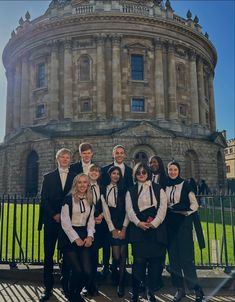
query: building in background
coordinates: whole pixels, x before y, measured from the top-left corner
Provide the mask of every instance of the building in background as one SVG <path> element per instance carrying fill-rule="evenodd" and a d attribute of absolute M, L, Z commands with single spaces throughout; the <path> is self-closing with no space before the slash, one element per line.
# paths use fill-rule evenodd
<path fill-rule="evenodd" d="M 235 193 L 235 139 L 232 139 L 227 141 L 227 148 L 225 148 L 225 156 L 226 170 L 226 174 L 228 185 L 228 190 L 233 193 Z"/>
<path fill-rule="evenodd" d="M 204 178 L 212 189 L 225 184 L 224 149 L 226 142 L 222 134 L 216 130 L 213 80 L 217 57 L 216 51 L 207 33 L 203 33 L 198 18 L 188 11 L 186 18 L 175 15 L 170 1 L 108 0 L 97 1 L 91 0 L 52 0 L 44 15 L 32 20 L 29 13 L 19 20 L 19 25 L 12 33 L 3 53 L 3 59 L 8 83 L 7 94 L 7 111 L 5 140 L 0 149 L 0 192 L 38 193 L 43 174 L 55 167 L 55 152 L 63 146 L 71 149 L 76 160 L 78 156 L 78 147 L 81 142 L 88 141 L 93 145 L 95 154 L 94 161 L 101 165 L 111 161 L 111 153 L 114 145 L 123 144 L 126 148 L 130 165 L 139 160 L 146 161 L 149 156 L 156 154 L 163 158 L 164 164 L 173 159 L 180 161 L 183 177 L 193 177 L 197 180 Z"/>

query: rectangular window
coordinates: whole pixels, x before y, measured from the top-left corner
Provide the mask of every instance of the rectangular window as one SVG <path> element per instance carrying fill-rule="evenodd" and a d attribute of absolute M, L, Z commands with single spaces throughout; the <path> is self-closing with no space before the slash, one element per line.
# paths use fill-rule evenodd
<path fill-rule="evenodd" d="M 179 106 L 179 112 L 180 116 L 186 117 L 187 115 L 187 106 L 182 104 L 180 105 Z"/>
<path fill-rule="evenodd" d="M 37 88 L 45 87 L 46 85 L 46 80 L 45 67 L 45 63 L 41 63 L 37 65 L 37 75 L 36 84 Z"/>
<path fill-rule="evenodd" d="M 144 59 L 142 55 L 131 55 L 131 79 L 134 80 L 144 80 Z"/>
<path fill-rule="evenodd" d="M 85 113 L 88 112 L 92 112 L 92 103 L 91 99 L 84 99 L 86 100 L 81 100 L 81 112 Z"/>
<path fill-rule="evenodd" d="M 36 107 L 36 118 L 40 118 L 44 117 L 46 112 L 45 107 L 45 105 L 43 104 L 39 105 Z"/>
<path fill-rule="evenodd" d="M 132 98 L 131 111 L 134 112 L 145 112 L 145 99 L 143 98 Z"/>
<path fill-rule="evenodd" d="M 229 173 L 230 173 L 230 166 L 228 164 L 226 167 L 226 172 Z"/>

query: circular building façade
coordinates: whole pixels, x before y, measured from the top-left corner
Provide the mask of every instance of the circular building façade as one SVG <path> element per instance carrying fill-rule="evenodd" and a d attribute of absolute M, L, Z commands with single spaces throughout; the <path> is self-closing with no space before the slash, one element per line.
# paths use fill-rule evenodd
<path fill-rule="evenodd" d="M 62 147 L 70 148 L 76 160 L 78 156 L 78 147 L 81 142 L 87 141 L 91 143 L 94 149 L 94 161 L 101 165 L 111 161 L 111 153 L 114 145 L 122 144 L 126 147 L 129 163 L 138 160 L 143 160 L 154 154 L 160 155 L 165 163 L 174 158 L 181 163 L 184 177 L 204 178 L 212 189 L 224 184 L 225 177 L 223 148 L 227 145 L 223 136 L 216 131 L 213 82 L 215 68 L 217 57 L 215 48 L 209 40 L 207 34 L 203 34 L 197 16 L 193 20 L 190 10 L 185 19 L 174 14 L 170 1 L 158 1 L 110 0 L 97 1 L 91 0 L 52 0 L 44 15 L 31 21 L 29 13 L 19 20 L 19 26 L 12 32 L 11 37 L 3 52 L 3 60 L 6 71 L 8 85 L 7 92 L 7 106 L 6 133 L 4 142 L 0 147 L 0 192 L 35 193 L 40 187 L 42 175 L 55 167 L 55 152 Z"/>

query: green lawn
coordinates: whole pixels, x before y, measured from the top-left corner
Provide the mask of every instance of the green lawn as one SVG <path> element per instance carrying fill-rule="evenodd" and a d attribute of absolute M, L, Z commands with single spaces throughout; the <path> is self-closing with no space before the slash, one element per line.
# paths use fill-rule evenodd
<path fill-rule="evenodd" d="M 4 205 L 1 210 L 0 219 L 0 261 L 9 261 L 13 258 L 17 261 L 25 260 L 25 262 L 43 262 L 43 232 L 38 232 L 37 228 L 39 212 L 39 205 L 25 204 L 17 204 L 14 212 L 14 204 Z M 223 241 L 223 229 L 220 209 L 216 207 L 214 210 L 210 209 L 200 208 L 200 215 L 206 243 L 206 247 L 202 252 L 202 257 L 197 243 L 195 241 L 195 260 L 197 265 L 204 265 L 221 264 L 225 265 L 225 257 Z M 235 213 L 226 210 L 224 219 L 226 236 L 227 241 L 226 244 L 228 255 L 228 261 L 229 265 L 235 265 L 232 226 L 232 220 L 234 220 Z M 219 242 L 218 256 L 220 254 L 223 256 L 213 261 L 212 254 L 212 239 L 217 239 Z M 16 239 L 13 241 L 13 221 L 17 221 L 15 225 L 19 241 L 23 250 L 24 256 L 20 251 L 19 244 Z M 130 257 L 128 262 L 132 264 L 131 249 L 129 245 L 129 253 Z M 15 243 L 15 255 L 13 255 L 13 243 Z M 57 255 L 55 255 L 55 260 L 56 262 Z M 233 233 L 235 229 L 233 225 Z M 7 220 L 10 223 L 7 225 Z"/>

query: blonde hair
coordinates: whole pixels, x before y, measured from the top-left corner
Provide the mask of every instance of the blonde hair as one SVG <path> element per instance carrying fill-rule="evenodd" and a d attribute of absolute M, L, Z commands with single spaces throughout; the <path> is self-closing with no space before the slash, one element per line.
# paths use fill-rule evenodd
<path fill-rule="evenodd" d="M 71 150 L 70 150 L 66 148 L 62 148 L 58 150 L 56 154 L 56 160 L 58 160 L 59 156 L 66 154 L 67 154 L 71 157 L 69 158 L 72 158 L 72 155 Z"/>
<path fill-rule="evenodd" d="M 78 197 L 78 193 L 79 193 L 77 189 L 77 184 L 79 180 L 81 177 L 85 177 L 88 183 L 88 187 L 85 196 L 84 196 L 88 203 L 91 205 L 93 201 L 93 195 L 91 189 L 90 181 L 89 177 L 85 174 L 84 173 L 80 173 L 74 178 L 72 186 L 71 191 L 70 191 L 73 198 L 75 202 L 79 202 L 81 200 Z"/>

